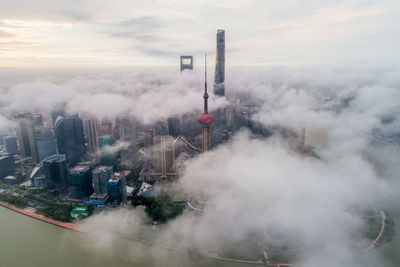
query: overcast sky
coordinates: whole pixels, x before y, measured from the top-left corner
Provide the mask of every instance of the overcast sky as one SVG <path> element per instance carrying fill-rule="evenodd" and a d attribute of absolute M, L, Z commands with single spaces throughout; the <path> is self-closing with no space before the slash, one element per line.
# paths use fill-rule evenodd
<path fill-rule="evenodd" d="M 215 52 L 215 37 L 216 29 L 226 29 L 226 41 L 227 61 L 229 65 L 311 64 L 362 62 L 397 62 L 400 58 L 399 48 L 400 44 L 400 2 L 395 0 L 355 0 L 351 1 L 329 0 L 248 0 L 244 1 L 232 0 L 207 1 L 203 0 L 148 0 L 144 1 L 130 0 L 73 0 L 69 1 L 49 0 L 30 1 L 26 0 L 0 0 L 0 67 L 55 67 L 155 65 L 177 65 L 179 55 L 188 54 L 199 56 L 206 52 L 213 56 Z"/>

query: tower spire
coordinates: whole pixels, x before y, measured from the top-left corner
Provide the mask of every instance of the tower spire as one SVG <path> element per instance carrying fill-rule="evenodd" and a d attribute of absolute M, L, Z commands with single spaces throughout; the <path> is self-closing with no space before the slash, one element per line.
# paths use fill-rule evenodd
<path fill-rule="evenodd" d="M 205 54 L 205 85 L 203 98 L 204 100 L 204 109 L 203 114 L 200 115 L 198 120 L 202 127 L 202 145 L 203 151 L 208 151 L 211 147 L 211 134 L 210 127 L 213 121 L 213 115 L 208 113 L 208 103 L 207 82 L 207 58 Z"/>
<path fill-rule="evenodd" d="M 204 114 L 208 114 L 208 101 L 207 84 L 207 54 L 205 54 L 205 89 L 203 97 L 204 99 Z"/>

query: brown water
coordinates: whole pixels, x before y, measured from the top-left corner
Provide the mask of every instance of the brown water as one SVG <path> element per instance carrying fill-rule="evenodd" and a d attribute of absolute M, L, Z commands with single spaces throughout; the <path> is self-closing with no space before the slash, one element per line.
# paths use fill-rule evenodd
<path fill-rule="evenodd" d="M 168 251 L 164 249 L 154 249 L 133 241 L 123 240 L 116 242 L 112 242 L 106 238 L 100 240 L 92 236 L 75 232 L 33 219 L 0 206 L 0 267 L 47 267 L 82 266 L 89 267 L 93 266 L 100 267 L 105 266 L 109 267 L 138 266 L 192 266 L 196 267 L 209 266 L 242 266 L 237 264 L 216 262 L 212 260 L 198 259 L 195 260 L 182 253 Z"/>
<path fill-rule="evenodd" d="M 162 249 L 157 250 L 133 241 L 123 240 L 112 242 L 106 238 L 100 240 L 91 236 L 78 233 L 36 220 L 0 206 L 0 267 L 34 267 L 39 266 L 43 267 L 84 266 L 108 267 L 131 266 L 192 266 L 196 267 L 209 266 L 250 266 L 244 265 L 218 262 L 211 260 L 190 258 L 182 253 L 173 252 Z M 400 235 L 396 235 L 393 241 L 378 248 L 364 257 L 368 266 L 378 266 L 391 267 L 400 266 Z M 396 207 L 388 209 L 395 221 L 400 222 L 400 213 Z M 375 258 L 381 259 L 380 264 L 376 264 Z M 397 232 L 400 233 L 399 224 L 396 225 Z M 371 262 L 367 261 L 371 256 Z"/>

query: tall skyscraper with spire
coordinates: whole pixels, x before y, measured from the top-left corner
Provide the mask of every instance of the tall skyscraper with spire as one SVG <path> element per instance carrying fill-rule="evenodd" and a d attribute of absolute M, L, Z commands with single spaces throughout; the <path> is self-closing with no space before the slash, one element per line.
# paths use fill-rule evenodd
<path fill-rule="evenodd" d="M 218 96 L 224 96 L 225 94 L 225 31 L 220 29 L 217 31 L 216 40 L 217 38 L 216 55 L 215 75 L 214 86 L 214 94 Z"/>
<path fill-rule="evenodd" d="M 209 98 L 207 91 L 207 64 L 206 55 L 205 58 L 205 88 L 203 97 L 204 101 L 204 109 L 203 114 L 200 115 L 198 120 L 199 122 L 202 126 L 202 146 L 203 152 L 208 151 L 211 147 L 211 133 L 210 128 L 213 121 L 213 117 L 212 115 L 208 113 L 208 96 Z"/>

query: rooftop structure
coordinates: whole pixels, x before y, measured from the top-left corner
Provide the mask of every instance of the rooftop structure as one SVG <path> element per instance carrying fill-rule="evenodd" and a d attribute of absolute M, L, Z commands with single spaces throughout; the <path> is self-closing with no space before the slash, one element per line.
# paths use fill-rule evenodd
<path fill-rule="evenodd" d="M 180 56 L 180 70 L 181 72 L 186 69 L 191 70 L 193 70 L 193 56 L 189 55 L 185 55 L 187 56 Z"/>

